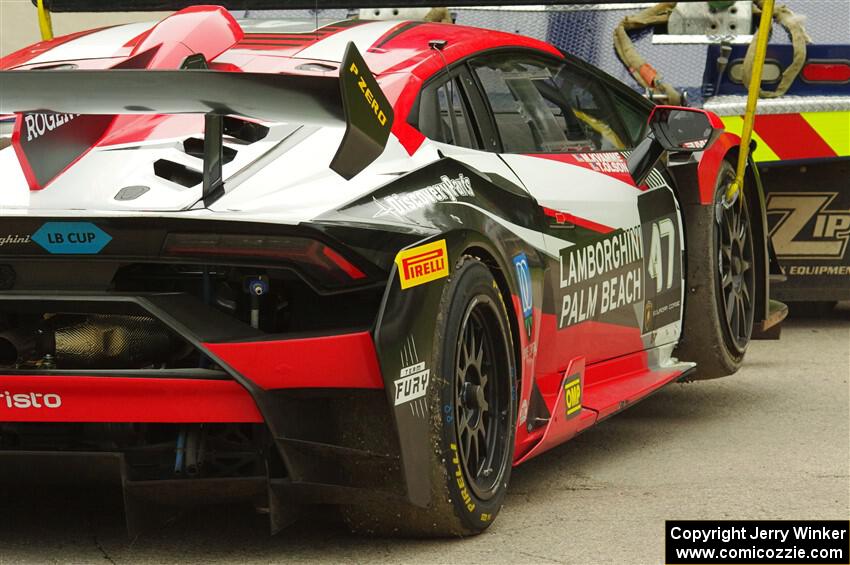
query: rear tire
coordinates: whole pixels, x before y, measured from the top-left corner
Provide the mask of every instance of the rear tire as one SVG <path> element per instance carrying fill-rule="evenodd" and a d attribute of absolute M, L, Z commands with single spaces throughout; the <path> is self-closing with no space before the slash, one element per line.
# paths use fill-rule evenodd
<path fill-rule="evenodd" d="M 686 210 L 686 219 L 688 270 L 688 285 L 683 326 L 683 338 L 675 354 L 684 361 L 696 361 L 697 367 L 691 378 L 695 380 L 718 378 L 733 374 L 740 368 L 752 334 L 756 300 L 755 289 L 755 267 L 752 228 L 748 203 L 742 193 L 731 206 L 724 205 L 725 190 L 736 174 L 730 162 L 724 161 L 719 170 L 713 206 L 693 206 Z"/>
<path fill-rule="evenodd" d="M 361 533 L 426 537 L 465 536 L 478 534 L 488 527 L 501 509 L 510 477 L 513 457 L 515 421 L 516 373 L 507 309 L 492 274 L 483 263 L 473 257 L 463 257 L 445 287 L 437 316 L 436 337 L 431 366 L 437 368 L 428 393 L 429 406 L 439 411 L 431 420 L 431 473 L 432 495 L 429 507 L 385 505 L 352 506 L 344 509 L 344 516 L 351 530 Z"/>

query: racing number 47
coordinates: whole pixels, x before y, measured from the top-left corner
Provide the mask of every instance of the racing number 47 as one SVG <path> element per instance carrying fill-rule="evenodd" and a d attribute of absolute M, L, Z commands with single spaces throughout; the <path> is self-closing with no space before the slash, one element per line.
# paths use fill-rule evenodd
<path fill-rule="evenodd" d="M 657 222 L 653 222 L 652 227 L 650 246 L 650 251 L 648 261 L 648 273 L 651 278 L 655 279 L 656 285 L 656 295 L 664 290 L 668 290 L 673 286 L 675 243 L 675 229 L 672 219 L 666 218 Z M 663 275 L 662 246 L 661 240 L 666 238 L 667 244 L 667 259 L 668 268 L 665 282 Z M 662 287 L 666 281 L 666 286 Z"/>

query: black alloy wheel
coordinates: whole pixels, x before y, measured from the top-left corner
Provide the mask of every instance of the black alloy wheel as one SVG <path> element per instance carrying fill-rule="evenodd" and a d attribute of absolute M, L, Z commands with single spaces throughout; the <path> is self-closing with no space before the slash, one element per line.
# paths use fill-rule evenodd
<path fill-rule="evenodd" d="M 753 263 L 753 245 L 747 210 L 742 195 L 729 205 L 722 200 L 718 205 L 718 229 L 720 289 L 722 303 L 724 307 L 724 318 L 725 326 L 731 344 L 739 353 L 745 351 L 752 333 L 754 310 L 754 292 L 755 281 Z"/>
<path fill-rule="evenodd" d="M 503 338 L 498 334 L 497 307 L 488 296 L 479 296 L 469 304 L 464 315 L 458 339 L 455 384 L 455 418 L 460 458 L 469 485 L 477 497 L 483 500 L 490 500 L 499 488 L 509 451 L 506 440 L 510 435 L 510 398 L 509 379 L 504 373 L 506 366 L 496 362 L 500 357 L 505 355 Z"/>

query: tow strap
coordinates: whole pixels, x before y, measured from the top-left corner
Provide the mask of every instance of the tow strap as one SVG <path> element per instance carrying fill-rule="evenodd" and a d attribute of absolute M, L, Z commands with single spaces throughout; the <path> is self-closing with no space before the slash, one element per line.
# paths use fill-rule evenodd
<path fill-rule="evenodd" d="M 654 94 L 666 97 L 667 103 L 673 105 L 680 105 L 682 101 L 681 95 L 675 88 L 661 80 L 661 74 L 640 55 L 628 34 L 629 31 L 639 30 L 647 27 L 667 24 L 677 2 L 673 1 L 659 3 L 636 14 L 624 18 L 614 31 L 614 47 L 619 58 L 640 85 Z M 773 19 L 786 29 L 792 39 L 793 49 L 793 62 L 783 71 L 778 87 L 773 91 L 760 90 L 761 97 L 770 98 L 785 95 L 806 61 L 806 43 L 811 41 L 803 26 L 803 17 L 794 14 L 788 7 L 783 5 L 777 8 L 773 13 Z M 749 83 L 749 79 L 753 69 L 757 32 L 749 46 L 743 65 L 745 83 Z M 761 14 L 764 0 L 753 0 L 753 14 Z"/>

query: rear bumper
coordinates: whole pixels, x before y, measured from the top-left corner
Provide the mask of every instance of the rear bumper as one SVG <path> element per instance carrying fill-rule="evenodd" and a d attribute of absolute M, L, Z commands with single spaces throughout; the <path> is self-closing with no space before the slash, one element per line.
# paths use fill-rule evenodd
<path fill-rule="evenodd" d="M 400 470 L 397 434 L 371 332 L 359 331 L 313 336 L 282 336 L 261 334 L 183 294 L 144 295 L 0 293 L 0 307 L 49 301 L 82 311 L 118 310 L 130 306 L 144 311 L 183 338 L 207 358 L 212 369 L 168 369 L 164 370 L 0 372 L 0 433 L 5 428 L 12 437 L 36 438 L 35 443 L 0 442 L 0 463 L 9 470 L 19 468 L 18 479 L 41 476 L 24 470 L 49 464 L 55 456 L 64 461 L 105 461 L 112 475 L 121 475 L 126 500 L 150 493 L 181 491 L 196 493 L 200 503 L 213 501 L 205 494 L 227 484 L 227 492 L 262 498 L 260 505 L 280 514 L 281 496 L 309 498 L 310 503 L 344 503 L 365 496 L 404 496 L 405 479 Z M 168 471 L 192 445 L 179 439 L 244 424 L 256 431 L 261 441 L 247 442 L 233 451 L 250 451 L 256 463 L 250 470 L 206 477 Z M 101 442 L 99 448 L 74 452 L 80 444 L 63 439 L 84 430 L 98 432 L 120 426 L 154 425 L 160 432 L 152 449 Z M 139 480 L 137 461 L 145 449 L 167 473 L 159 473 L 154 480 Z M 127 465 L 135 466 L 128 476 Z M 273 524 L 284 520 L 278 515 Z"/>
<path fill-rule="evenodd" d="M 244 387 L 231 379 L 93 376 L 71 375 L 18 375 L 0 374 L 0 422 L 196 423 L 262 423 L 263 419 L 255 401 Z"/>

